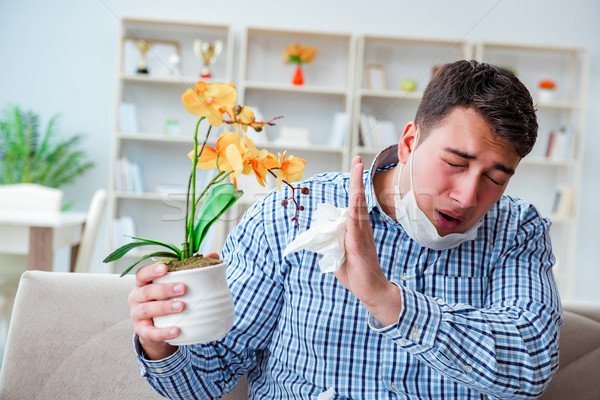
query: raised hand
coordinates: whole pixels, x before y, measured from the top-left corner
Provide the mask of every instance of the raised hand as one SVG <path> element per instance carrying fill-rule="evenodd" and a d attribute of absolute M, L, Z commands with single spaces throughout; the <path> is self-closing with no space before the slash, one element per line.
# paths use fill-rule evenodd
<path fill-rule="evenodd" d="M 346 261 L 335 274 L 338 280 L 359 299 L 377 320 L 385 325 L 393 323 L 397 320 L 401 307 L 400 293 L 397 287 L 386 278 L 380 267 L 375 246 L 372 228 L 370 222 L 364 191 L 364 187 L 362 178 L 364 167 L 359 157 L 354 157 L 350 177 L 350 197 L 349 201 L 347 230 L 345 238 Z"/>

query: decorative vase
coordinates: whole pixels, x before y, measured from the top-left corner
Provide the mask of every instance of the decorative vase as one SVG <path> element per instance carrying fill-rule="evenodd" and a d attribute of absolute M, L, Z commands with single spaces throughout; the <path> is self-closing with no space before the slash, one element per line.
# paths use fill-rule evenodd
<path fill-rule="evenodd" d="M 234 313 L 233 298 L 226 281 L 226 262 L 215 265 L 187 270 L 171 272 L 164 276 L 155 280 L 156 283 L 183 282 L 186 286 L 186 293 L 177 299 L 185 302 L 185 308 L 183 312 L 154 318 L 154 325 L 160 328 L 174 326 L 180 327 L 180 336 L 167 341 L 169 344 L 178 346 L 210 342 L 221 339 L 228 333 L 233 325 Z"/>
<path fill-rule="evenodd" d="M 295 85 L 302 85 L 304 84 L 304 80 L 302 68 L 300 64 L 298 64 L 296 68 L 295 73 L 293 77 L 292 83 Z"/>

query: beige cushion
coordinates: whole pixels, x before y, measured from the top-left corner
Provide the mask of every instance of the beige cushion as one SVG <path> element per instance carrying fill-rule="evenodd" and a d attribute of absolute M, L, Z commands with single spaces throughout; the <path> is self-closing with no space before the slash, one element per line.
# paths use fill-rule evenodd
<path fill-rule="evenodd" d="M 162 399 L 141 376 L 133 347 L 133 326 L 129 316 L 128 295 L 133 286 L 134 276 L 119 277 L 111 274 L 63 273 L 55 272 L 27 271 L 22 276 L 16 297 L 0 379 L 0 400 L 71 399 L 117 399 L 121 400 L 146 399 Z M 223 398 L 229 400 L 247 399 L 247 385 L 243 378 L 233 393 Z"/>
<path fill-rule="evenodd" d="M 600 303 L 565 301 L 563 305 L 564 311 L 564 320 L 560 338 L 560 367 L 541 399 L 548 400 L 562 400 L 567 399 L 588 400 L 597 400 L 600 395 Z"/>
<path fill-rule="evenodd" d="M 16 297 L 0 379 L 0 399 L 161 399 L 140 375 L 138 365 L 132 347 L 133 327 L 128 314 L 127 296 L 133 285 L 133 276 L 119 278 L 115 275 L 78 274 L 32 271 L 23 274 Z"/>

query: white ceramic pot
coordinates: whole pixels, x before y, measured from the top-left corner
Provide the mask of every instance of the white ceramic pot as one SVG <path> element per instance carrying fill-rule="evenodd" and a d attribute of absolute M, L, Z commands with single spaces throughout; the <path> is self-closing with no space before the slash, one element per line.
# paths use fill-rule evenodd
<path fill-rule="evenodd" d="M 155 280 L 156 283 L 162 283 L 181 282 L 185 284 L 187 289 L 185 295 L 177 298 L 185 303 L 185 310 L 180 313 L 154 318 L 154 325 L 161 328 L 175 326 L 180 328 L 180 336 L 166 342 L 172 345 L 185 345 L 210 342 L 221 339 L 229 332 L 233 324 L 234 314 L 234 308 L 233 299 L 226 281 L 226 263 L 188 270 L 170 272 L 166 275 Z"/>

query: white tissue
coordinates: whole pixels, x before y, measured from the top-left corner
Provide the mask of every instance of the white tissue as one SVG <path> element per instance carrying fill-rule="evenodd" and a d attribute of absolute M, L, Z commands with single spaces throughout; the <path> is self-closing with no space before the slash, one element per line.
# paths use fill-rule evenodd
<path fill-rule="evenodd" d="M 344 239 L 346 231 L 347 213 L 347 209 L 339 208 L 327 203 L 319 203 L 313 215 L 311 228 L 300 234 L 288 245 L 284 251 L 284 256 L 303 249 L 324 255 L 318 263 L 322 273 L 333 272 L 338 271 L 345 260 L 345 254 Z"/>
<path fill-rule="evenodd" d="M 327 391 L 323 392 L 322 393 L 318 395 L 317 400 L 329 400 L 333 399 L 335 394 L 334 389 L 333 387 L 330 387 Z"/>

